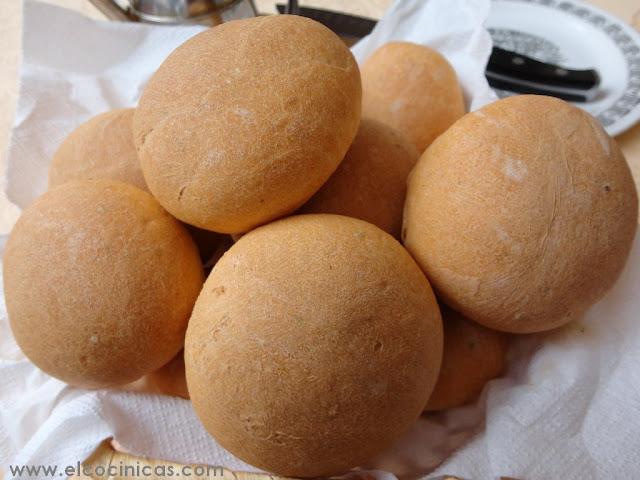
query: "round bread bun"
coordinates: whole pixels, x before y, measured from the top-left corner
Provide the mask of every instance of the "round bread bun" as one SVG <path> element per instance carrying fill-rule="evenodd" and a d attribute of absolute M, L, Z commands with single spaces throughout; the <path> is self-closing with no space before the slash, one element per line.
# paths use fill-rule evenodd
<path fill-rule="evenodd" d="M 317 193 L 302 207 L 301 213 L 334 213 L 361 219 L 370 222 L 399 239 L 401 227 L 407 176 L 419 157 L 418 153 L 411 143 L 390 127 L 375 120 L 363 118 L 357 134 L 344 159 L 336 171 Z"/>
<path fill-rule="evenodd" d="M 290 217 L 252 230 L 241 238 L 218 262 L 203 288 L 190 321 L 185 344 L 186 378 L 194 407 L 204 426 L 225 449 L 252 465 L 280 475 L 308 477 L 337 475 L 363 462 L 385 448 L 414 423 L 425 406 L 437 377 L 442 353 L 442 325 L 438 306 L 427 279 L 404 248 L 392 237 L 368 222 L 336 215 L 309 214 Z"/>
<path fill-rule="evenodd" d="M 92 388 L 131 382 L 167 363 L 181 349 L 189 315 L 203 282 L 203 272 L 196 247 L 184 227 L 160 207 L 150 194 L 130 185 L 113 181 L 72 181 L 48 191 L 22 213 L 6 244 L 3 267 L 5 297 L 10 324 L 18 344 L 27 357 L 45 372 L 70 384 Z"/>
<path fill-rule="evenodd" d="M 362 67 L 362 113 L 364 117 L 369 117 L 390 125 L 408 138 L 419 152 L 423 152 L 434 140 L 465 113 L 464 98 L 455 71 L 443 56 L 431 48 L 407 42 L 393 42 L 384 45 L 377 50 L 367 59 Z"/>
<path fill-rule="evenodd" d="M 171 361 L 163 366 L 159 369 L 146 376 L 151 387 L 162 394 L 189 399 L 185 373 L 184 353 L 182 349 Z"/>
<path fill-rule="evenodd" d="M 500 376 L 505 368 L 509 334 L 489 329 L 467 319 L 445 306 L 441 306 L 444 329 L 444 346 L 442 364 L 436 385 L 427 404 L 426 411 L 441 410 L 462 406 L 474 400 L 481 392 L 485 384 L 489 381 Z"/>
<path fill-rule="evenodd" d="M 631 173 L 619 148 L 595 119 L 580 109 L 560 100 L 544 96 L 522 95 L 500 100 L 462 118 L 435 142 L 424 154 L 410 175 L 404 218 L 403 237 L 406 246 L 425 272 L 443 301 L 465 316 L 490 328 L 518 333 L 544 331 L 564 324 L 578 317 L 611 287 L 620 274 L 629 253 L 637 227 L 638 199 Z"/>
<path fill-rule="evenodd" d="M 205 229 L 226 233 L 240 233 L 296 210 L 315 193 L 336 169 L 356 134 L 361 112 L 361 85 L 358 67 L 350 51 L 334 33 L 317 22 L 298 16 L 280 15 L 232 21 L 200 33 L 175 50 L 152 77 L 142 95 L 134 119 L 134 132 L 145 178 L 152 193 L 167 210 L 182 221 Z"/>
<path fill-rule="evenodd" d="M 123 108 L 110 111 L 97 115 L 78 127 L 65 139 L 56 152 L 53 157 L 49 172 L 49 187 L 57 186 L 72 180 L 112 179 L 133 185 L 143 190 L 147 190 L 134 143 L 132 130 L 134 109 L 130 108 Z"/>

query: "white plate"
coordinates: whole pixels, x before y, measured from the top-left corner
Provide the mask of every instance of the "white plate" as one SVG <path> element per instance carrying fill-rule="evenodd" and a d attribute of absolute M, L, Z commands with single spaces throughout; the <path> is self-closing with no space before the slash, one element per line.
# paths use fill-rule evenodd
<path fill-rule="evenodd" d="M 627 24 L 613 16 L 594 7 L 576 0 L 494 0 L 486 23 L 495 45 L 539 60 L 577 69 L 595 68 L 601 76 L 600 92 L 592 102 L 575 104 L 598 118 L 610 135 L 617 135 L 628 129 L 640 120 L 640 34 Z M 500 97 L 512 95 L 510 91 L 495 90 Z"/>

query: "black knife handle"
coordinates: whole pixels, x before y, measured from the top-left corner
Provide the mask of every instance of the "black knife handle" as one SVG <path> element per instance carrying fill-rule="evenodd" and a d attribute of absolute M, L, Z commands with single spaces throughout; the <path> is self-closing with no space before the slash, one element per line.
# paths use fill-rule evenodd
<path fill-rule="evenodd" d="M 529 57 L 494 46 L 487 67 L 487 71 L 501 75 L 547 85 L 563 87 L 578 90 L 590 90 L 598 86 L 600 82 L 600 78 L 596 70 L 591 69 L 583 70 L 574 70 L 542 62 Z"/>
<path fill-rule="evenodd" d="M 511 92 L 523 94 L 530 94 L 551 96 L 562 99 L 566 101 L 582 103 L 590 100 L 588 96 L 581 94 L 580 90 L 564 91 L 560 89 L 546 89 L 544 85 L 540 84 L 536 86 L 532 85 L 522 85 L 507 79 L 493 77 L 490 72 L 487 71 L 486 77 L 490 86 L 495 89 L 505 90 Z"/>

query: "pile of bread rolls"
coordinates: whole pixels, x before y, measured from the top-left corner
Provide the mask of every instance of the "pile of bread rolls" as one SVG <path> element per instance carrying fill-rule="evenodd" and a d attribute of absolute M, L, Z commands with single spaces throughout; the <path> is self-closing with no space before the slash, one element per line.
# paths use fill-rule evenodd
<path fill-rule="evenodd" d="M 308 477 L 342 474 L 389 447 L 425 411 L 457 407 L 475 399 L 487 381 L 503 372 L 509 335 L 545 331 L 575 320 L 613 285 L 623 268 L 637 228 L 638 199 L 630 171 L 617 145 L 590 115 L 562 101 L 542 96 L 514 96 L 465 115 L 463 95 L 454 70 L 440 54 L 424 46 L 394 42 L 377 50 L 360 70 L 349 50 L 333 32 L 309 19 L 284 15 L 231 22 L 196 35 L 173 52 L 149 81 L 136 108 L 103 113 L 80 126 L 63 142 L 51 162 L 50 189 L 23 212 L 6 245 L 3 267 L 6 302 L 13 334 L 25 354 L 46 373 L 79 387 L 102 388 L 125 384 L 145 376 L 161 390 L 189 398 L 204 426 L 221 445 L 246 462 L 280 475 Z"/>

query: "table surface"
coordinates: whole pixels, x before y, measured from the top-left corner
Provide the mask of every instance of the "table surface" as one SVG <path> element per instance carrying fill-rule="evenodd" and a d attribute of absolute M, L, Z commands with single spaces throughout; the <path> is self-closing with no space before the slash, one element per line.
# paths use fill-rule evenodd
<path fill-rule="evenodd" d="M 6 166 L 6 153 L 10 130 L 13 120 L 18 92 L 18 75 L 20 62 L 22 11 L 22 0 L 4 0 L 0 13 L 0 63 L 1 67 L 0 72 L 0 179 L 4 173 Z M 393 1 L 391 0 L 324 0 L 304 1 L 298 2 L 302 5 L 314 5 L 324 8 L 344 11 L 359 15 L 379 18 Z M 640 188 L 640 123 L 630 130 L 616 138 L 620 145 L 630 165 L 636 184 Z M 640 6 L 636 0 L 592 0 L 589 2 L 606 10 L 640 29 Z M 17 208 L 7 200 L 3 190 L 0 194 L 0 235 L 8 232 L 15 221 L 19 212 Z M 100 12 L 87 0 L 43 0 L 49 3 L 69 8 L 98 19 L 103 18 Z M 254 0 L 260 13 L 275 13 L 275 0 Z"/>

